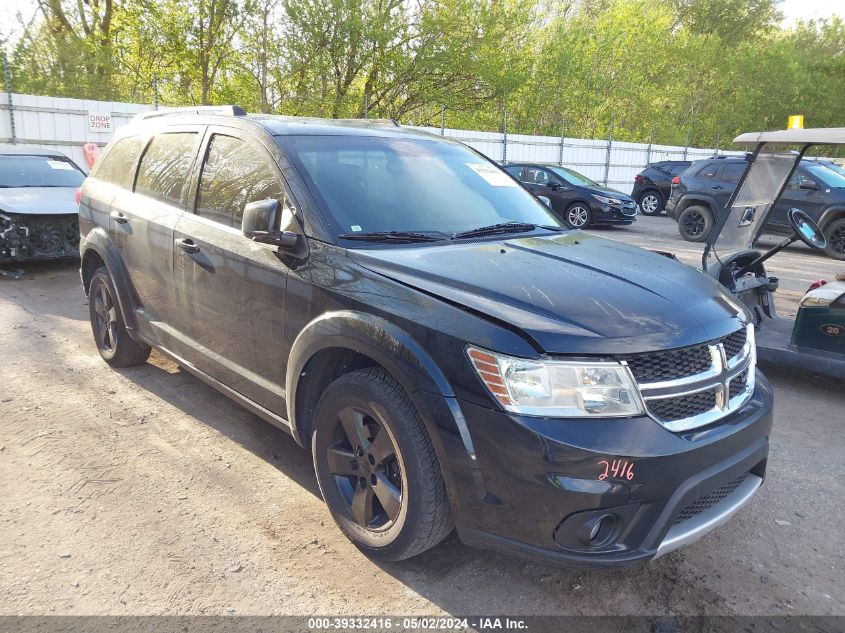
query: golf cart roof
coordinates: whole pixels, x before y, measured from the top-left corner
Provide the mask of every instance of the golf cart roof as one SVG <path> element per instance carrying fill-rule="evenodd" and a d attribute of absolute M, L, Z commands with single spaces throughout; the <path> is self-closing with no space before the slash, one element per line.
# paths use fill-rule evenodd
<path fill-rule="evenodd" d="M 845 127 L 838 128 L 817 128 L 780 130 L 765 132 L 754 132 L 742 134 L 735 138 L 734 142 L 740 144 L 773 143 L 795 145 L 822 144 L 845 144 Z"/>

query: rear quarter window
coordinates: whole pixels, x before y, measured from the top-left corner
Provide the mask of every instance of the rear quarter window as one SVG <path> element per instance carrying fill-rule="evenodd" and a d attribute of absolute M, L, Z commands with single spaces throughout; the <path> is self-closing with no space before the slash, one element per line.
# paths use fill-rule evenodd
<path fill-rule="evenodd" d="M 115 184 L 127 189 L 131 189 L 134 178 L 137 161 L 143 145 L 141 137 L 130 137 L 119 140 L 108 153 L 94 175 L 98 179 Z"/>
<path fill-rule="evenodd" d="M 710 180 L 718 179 L 720 175 L 723 165 L 721 164 L 711 163 L 704 166 L 697 171 L 696 177 L 701 179 Z"/>
<path fill-rule="evenodd" d="M 198 134 L 193 132 L 169 132 L 157 135 L 150 143 L 142 158 L 135 187 L 135 191 L 175 205 L 180 205 L 184 192 L 189 188 L 190 170 L 193 160 Z"/>

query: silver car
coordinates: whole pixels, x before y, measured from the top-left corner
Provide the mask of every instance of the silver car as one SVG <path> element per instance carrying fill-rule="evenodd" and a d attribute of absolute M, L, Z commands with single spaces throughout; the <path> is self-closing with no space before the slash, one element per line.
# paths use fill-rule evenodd
<path fill-rule="evenodd" d="M 77 165 L 64 154 L 51 150 L 6 146 L 0 148 L 0 264 L 14 262 L 61 258 L 79 257 L 79 237 L 76 192 L 86 176 Z"/>

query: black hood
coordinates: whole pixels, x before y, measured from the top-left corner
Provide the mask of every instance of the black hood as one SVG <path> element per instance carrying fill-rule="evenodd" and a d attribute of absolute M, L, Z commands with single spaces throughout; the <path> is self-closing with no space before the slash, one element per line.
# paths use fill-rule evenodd
<path fill-rule="evenodd" d="M 629 195 L 609 187 L 601 185 L 595 185 L 589 187 L 581 186 L 581 188 L 589 192 L 616 198 L 625 202 L 634 202 L 633 198 Z"/>
<path fill-rule="evenodd" d="M 351 259 L 368 269 L 518 329 L 545 353 L 604 354 L 632 353 L 690 345 L 718 338 L 739 328 L 742 310 L 715 282 L 697 270 L 663 256 L 610 240 L 575 231 L 549 237 L 517 237 L 498 241 L 373 250 L 349 250 Z"/>

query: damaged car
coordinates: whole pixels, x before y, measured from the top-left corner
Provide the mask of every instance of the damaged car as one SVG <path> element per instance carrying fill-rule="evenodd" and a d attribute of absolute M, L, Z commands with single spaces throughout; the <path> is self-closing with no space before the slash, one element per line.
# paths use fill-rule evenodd
<path fill-rule="evenodd" d="M 84 172 L 69 158 L 60 152 L 36 148 L 0 147 L 0 264 L 6 263 L 63 258 L 75 258 L 79 256 L 79 235 L 76 194 L 85 177 Z"/>

